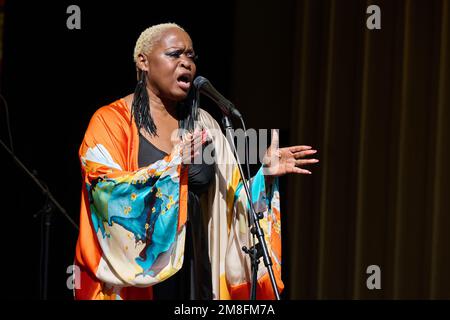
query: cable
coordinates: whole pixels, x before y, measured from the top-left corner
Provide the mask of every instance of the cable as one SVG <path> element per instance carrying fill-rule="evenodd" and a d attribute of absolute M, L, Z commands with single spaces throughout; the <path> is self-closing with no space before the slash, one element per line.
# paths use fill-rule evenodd
<path fill-rule="evenodd" d="M 13 144 L 12 135 L 10 127 L 9 110 L 8 105 L 6 100 L 0 92 L 0 97 L 2 100 L 5 107 L 6 117 L 7 128 L 9 137 L 10 150 L 11 150 L 14 155 L 14 149 Z"/>
<path fill-rule="evenodd" d="M 245 150 L 244 161 L 245 161 L 247 173 L 249 184 L 249 191 L 251 199 L 249 201 L 253 202 L 252 189 L 252 184 L 251 173 L 249 163 L 249 158 L 250 160 L 249 153 L 249 143 L 250 141 L 247 132 L 245 124 L 243 117 L 239 117 L 240 120 L 244 131 L 245 139 L 245 144 L 244 142 Z M 253 225 L 253 217 L 254 216 L 250 215 L 249 225 Z M 255 244 L 255 236 L 253 233 L 253 240 Z"/>
<path fill-rule="evenodd" d="M 247 173 L 249 181 L 251 180 L 251 174 L 249 164 L 249 137 L 248 137 L 246 128 L 245 123 L 243 119 L 243 117 L 239 117 L 240 120 L 244 131 L 245 139 L 245 161 L 247 169 Z"/>
<path fill-rule="evenodd" d="M 249 162 L 250 160 L 249 152 L 250 144 L 250 140 L 247 134 L 245 123 L 243 117 L 239 117 L 244 131 L 245 138 L 244 142 L 245 150 L 245 156 L 244 156 L 247 172 L 249 184 L 249 192 L 251 205 L 253 206 L 252 185 L 252 180 Z M 253 243 L 252 245 L 253 249 L 253 253 L 247 252 L 256 256 L 257 256 L 256 241 L 256 233 L 252 231 L 252 239 Z M 253 228 L 256 223 L 254 220 L 255 217 L 250 213 L 249 227 Z M 257 266 L 259 263 L 259 258 L 255 258 L 256 260 L 253 265 L 253 262 L 251 267 L 253 271 L 251 272 L 257 272 Z M 252 285 L 251 296 L 252 300 L 256 299 L 256 293 L 254 290 L 256 289 L 254 285 Z M 257 217 L 260 213 L 256 213 Z"/>

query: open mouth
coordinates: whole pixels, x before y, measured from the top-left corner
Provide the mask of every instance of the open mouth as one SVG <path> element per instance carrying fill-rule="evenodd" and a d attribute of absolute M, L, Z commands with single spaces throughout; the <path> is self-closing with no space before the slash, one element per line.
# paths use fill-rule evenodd
<path fill-rule="evenodd" d="M 177 82 L 180 87 L 185 90 L 187 90 L 189 89 L 191 84 L 190 77 L 187 75 L 182 75 L 177 78 Z"/>

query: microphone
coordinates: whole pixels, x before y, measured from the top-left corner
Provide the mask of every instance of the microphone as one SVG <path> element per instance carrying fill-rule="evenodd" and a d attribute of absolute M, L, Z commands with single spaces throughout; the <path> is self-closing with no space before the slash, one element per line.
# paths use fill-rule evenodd
<path fill-rule="evenodd" d="M 220 108 L 225 115 L 229 116 L 230 114 L 239 118 L 242 118 L 240 112 L 235 108 L 233 104 L 219 93 L 212 85 L 209 80 L 199 75 L 193 82 L 193 84 L 198 91 L 204 94 L 213 100 Z"/>

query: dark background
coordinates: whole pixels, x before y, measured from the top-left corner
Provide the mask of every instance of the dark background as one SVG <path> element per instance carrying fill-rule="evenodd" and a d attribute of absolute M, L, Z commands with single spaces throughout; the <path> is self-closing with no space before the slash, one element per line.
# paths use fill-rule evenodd
<path fill-rule="evenodd" d="M 202 5 L 193 6 L 182 2 L 133 2 L 119 4 L 95 1 L 77 1 L 81 9 L 81 30 L 68 30 L 66 26 L 66 8 L 73 3 L 69 1 L 51 2 L 36 2 L 6 1 L 2 91 L 9 105 L 12 133 L 16 155 L 48 185 L 54 196 L 78 223 L 81 182 L 78 149 L 90 118 L 96 109 L 133 92 L 136 81 L 133 53 L 135 42 L 142 31 L 149 26 L 158 23 L 172 21 L 182 25 L 190 34 L 199 57 L 198 72 L 206 77 L 225 94 L 229 94 L 232 26 L 232 3 L 216 4 L 214 10 L 219 14 L 205 14 L 200 11 Z M 9 182 L 2 194 L 7 227 L 1 241 L 6 244 L 2 260 L 6 262 L 8 297 L 13 298 L 39 298 L 40 221 L 32 217 L 42 206 L 45 199 L 32 181 L 15 165 L 2 149 L 1 156 Z M 49 299 L 66 299 L 71 297 L 71 292 L 66 287 L 66 268 L 72 264 L 77 232 L 59 212 L 55 212 L 51 231 Z M 2 121 L 2 139 L 7 141 L 5 126 Z"/>
<path fill-rule="evenodd" d="M 7 1 L 3 9 L 4 19 L 1 91 L 8 102 L 15 153 L 29 169 L 34 169 L 74 220 L 78 221 L 81 185 L 78 149 L 89 120 L 96 109 L 132 92 L 136 82 L 133 49 L 140 32 L 152 24 L 176 21 L 190 34 L 199 58 L 198 73 L 206 77 L 240 109 L 251 128 L 281 128 L 281 145 L 308 144 L 318 149 L 320 162 L 311 176 L 281 178 L 283 229 L 283 278 L 286 286 L 284 299 L 407 299 L 450 298 L 449 217 L 448 181 L 449 93 L 449 1 L 307 1 L 236 1 L 194 2 L 130 1 L 119 3 L 100 1 L 51 2 Z M 42 206 L 45 199 L 33 182 L 17 167 L 5 151 L 0 150 L 4 178 L 1 191 L 2 249 L 3 294 L 12 299 L 39 299 L 40 220 L 32 217 Z M 72 264 L 77 233 L 67 220 L 56 211 L 51 230 L 49 299 L 71 299 L 71 291 L 66 288 L 66 268 Z M 382 271 L 382 289 L 373 291 L 366 289 L 366 266 L 378 264 Z M 382 30 L 370 31 L 365 26 L 369 4 L 378 4 L 382 11 Z M 68 30 L 66 8 L 73 3 L 81 7 L 81 30 Z M 0 129 L 2 141 L 8 141 L 3 108 Z M 218 119 L 218 112 L 205 98 L 202 105 Z"/>

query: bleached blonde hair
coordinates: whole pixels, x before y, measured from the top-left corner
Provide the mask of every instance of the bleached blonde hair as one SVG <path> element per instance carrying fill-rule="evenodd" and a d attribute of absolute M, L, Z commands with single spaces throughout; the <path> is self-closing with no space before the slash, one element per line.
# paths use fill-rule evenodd
<path fill-rule="evenodd" d="M 177 28 L 185 32 L 187 32 L 184 29 L 175 23 L 163 23 L 161 24 L 154 25 L 146 29 L 142 32 L 137 40 L 134 50 L 134 62 L 137 63 L 139 54 L 145 54 L 150 53 L 154 45 L 159 41 L 162 34 L 166 31 L 173 28 Z"/>

